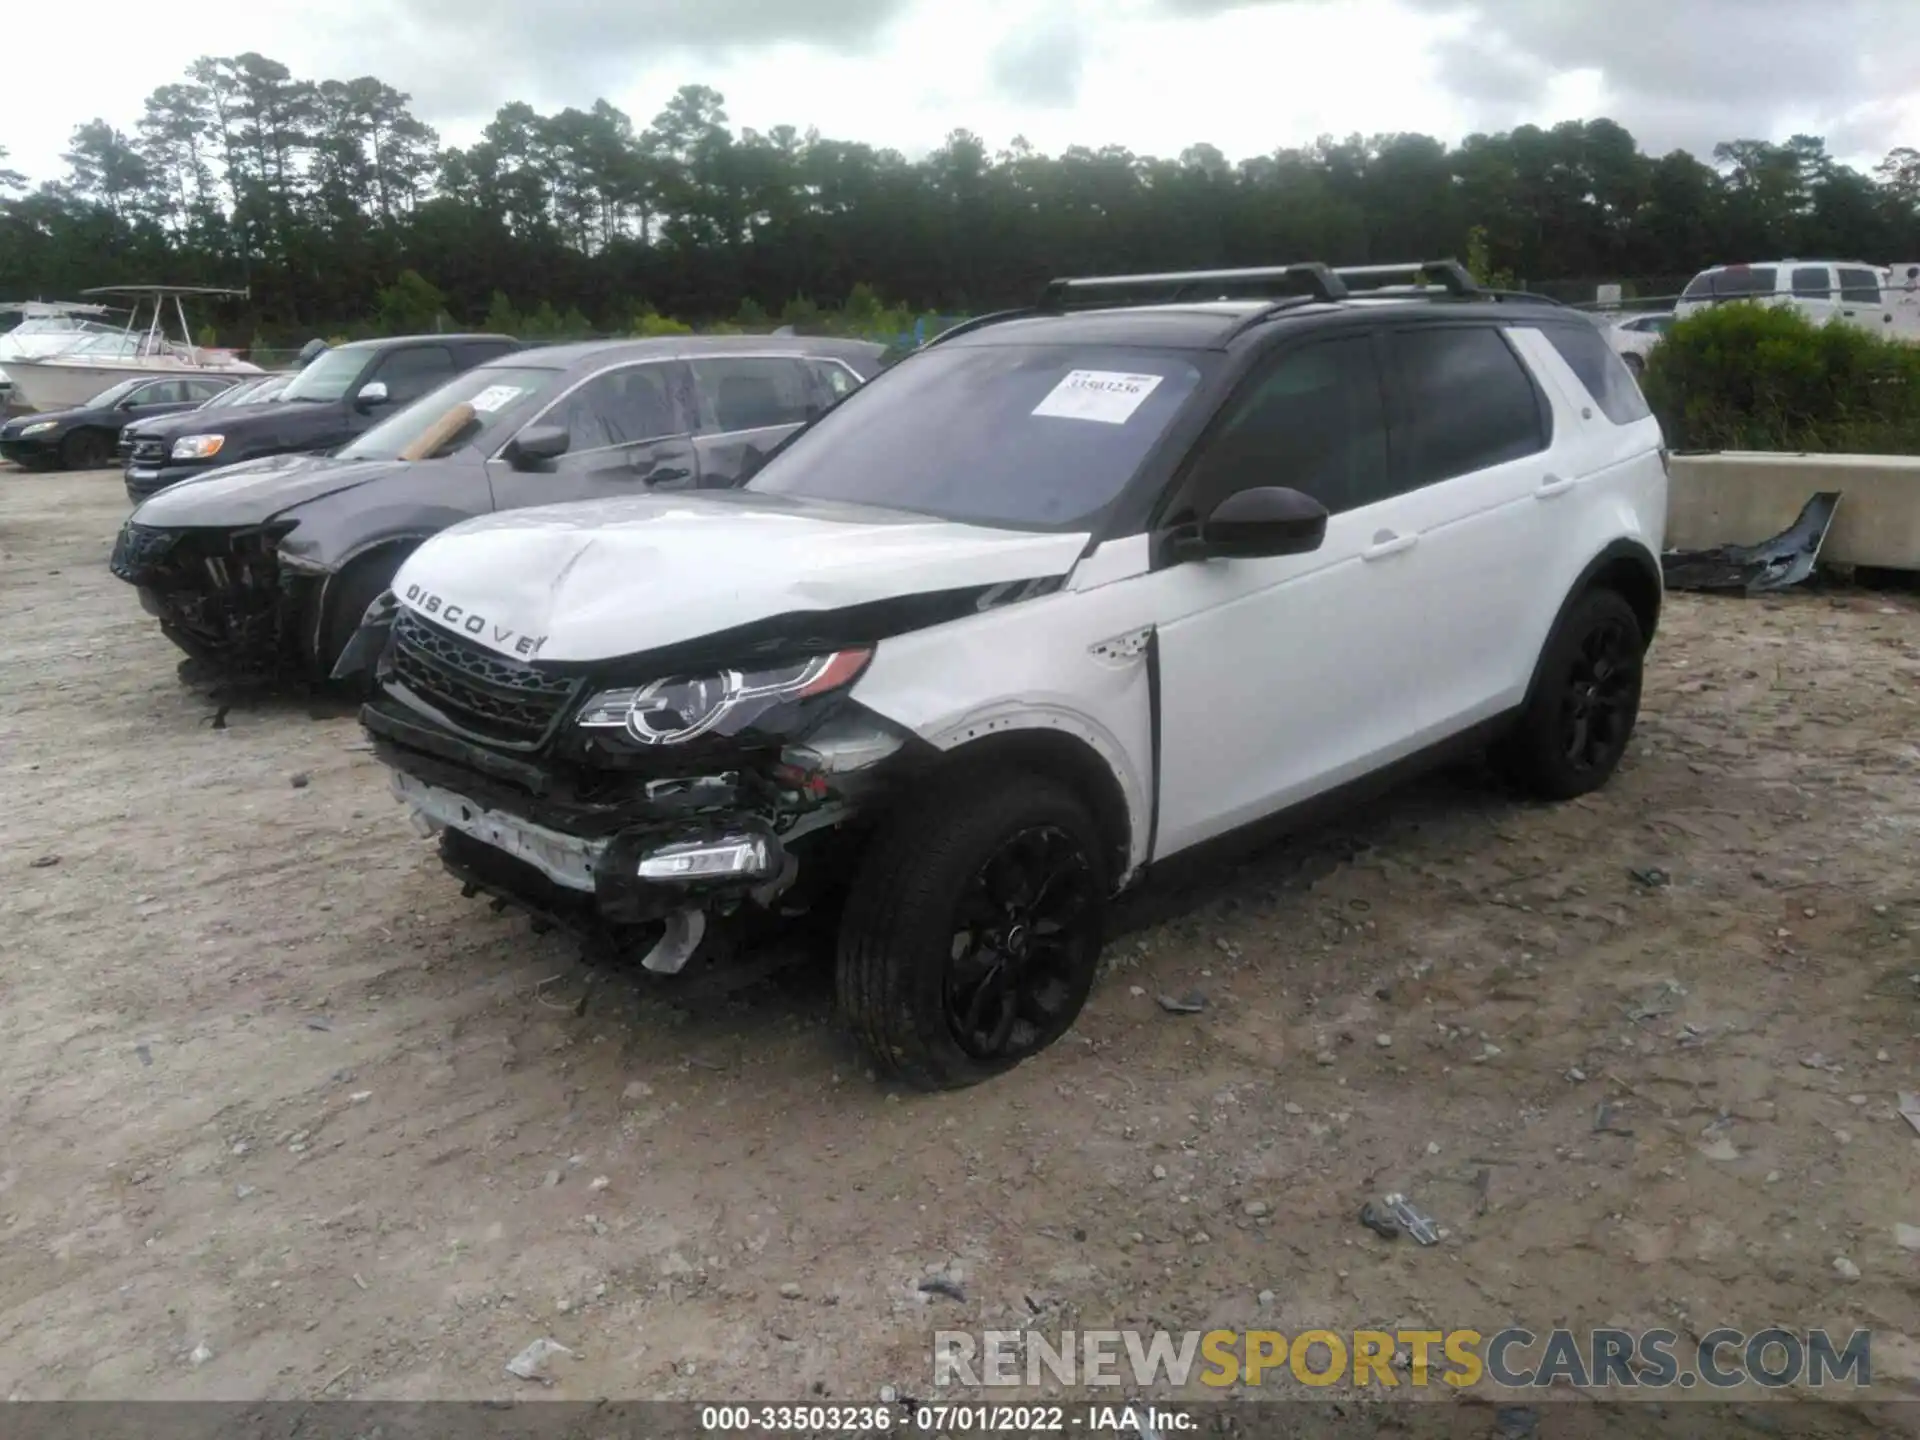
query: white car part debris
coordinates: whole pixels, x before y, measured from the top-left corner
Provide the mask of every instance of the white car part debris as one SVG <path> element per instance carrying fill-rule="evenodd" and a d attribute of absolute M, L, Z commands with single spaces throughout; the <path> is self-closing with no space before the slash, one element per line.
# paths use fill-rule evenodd
<path fill-rule="evenodd" d="M 552 1359 L 562 1356 L 572 1358 L 575 1352 L 547 1338 L 541 1338 L 532 1342 L 507 1363 L 506 1368 L 508 1373 L 518 1378 L 548 1384 L 554 1383 L 548 1372 Z"/>

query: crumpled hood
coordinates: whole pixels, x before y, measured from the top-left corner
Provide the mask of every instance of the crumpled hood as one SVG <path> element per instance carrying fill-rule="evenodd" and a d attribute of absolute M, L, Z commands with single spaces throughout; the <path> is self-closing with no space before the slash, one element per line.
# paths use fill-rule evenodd
<path fill-rule="evenodd" d="M 646 497 L 518 510 L 462 523 L 424 543 L 401 568 L 392 588 L 401 602 L 503 654 L 561 662 L 587 662 L 630 655 L 786 614 L 830 611 L 861 604 L 964 587 L 1063 576 L 1078 562 L 1089 535 L 1002 530 L 886 511 L 735 491 Z"/>
<path fill-rule="evenodd" d="M 405 462 L 376 460 L 350 461 L 310 455 L 278 455 L 225 467 L 177 482 L 146 500 L 130 517 L 134 524 L 159 528 L 226 527 L 264 523 L 301 504 L 376 480 L 405 467 Z"/>

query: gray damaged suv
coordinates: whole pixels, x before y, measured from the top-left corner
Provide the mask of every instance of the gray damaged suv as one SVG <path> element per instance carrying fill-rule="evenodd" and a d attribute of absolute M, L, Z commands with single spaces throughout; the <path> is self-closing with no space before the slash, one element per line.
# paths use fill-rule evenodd
<path fill-rule="evenodd" d="M 172 486 L 140 504 L 124 525 L 112 553 L 111 570 L 139 590 L 142 604 L 190 659 L 230 679 L 327 678 L 370 603 L 386 590 L 402 562 L 424 540 L 458 521 L 520 507 L 690 489 L 727 489 L 743 482 L 774 447 L 880 371 L 885 347 L 862 341 L 798 337 L 689 337 L 576 344 L 513 352 L 467 371 L 328 455 L 281 455 L 232 466 Z"/>

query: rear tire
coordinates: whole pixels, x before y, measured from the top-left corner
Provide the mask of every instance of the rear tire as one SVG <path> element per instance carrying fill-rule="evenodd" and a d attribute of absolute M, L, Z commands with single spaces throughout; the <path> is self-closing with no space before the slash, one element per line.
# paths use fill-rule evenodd
<path fill-rule="evenodd" d="M 330 675 L 344 648 L 356 632 L 369 606 L 388 589 L 407 555 L 392 550 L 376 552 L 354 561 L 326 587 L 325 612 L 320 628 L 318 653 L 314 657 L 319 681 L 332 683 Z M 372 680 L 368 678 L 344 687 L 364 696 L 371 691 Z"/>
<path fill-rule="evenodd" d="M 86 470 L 106 468 L 113 460 L 113 441 L 99 430 L 83 429 L 72 432 L 64 438 L 60 447 L 60 461 L 63 468 L 70 470 Z"/>
<path fill-rule="evenodd" d="M 1069 1029 L 1087 1000 L 1097 970 L 1109 883 L 1106 853 L 1098 825 L 1080 797 L 1060 782 L 1034 773 L 971 774 L 938 784 L 886 823 L 872 839 L 849 894 L 838 940 L 837 987 L 840 1012 L 881 1072 L 924 1090 L 963 1088 L 1003 1073 L 1056 1042 Z"/>
<path fill-rule="evenodd" d="M 1495 746 L 1490 757 L 1498 771 L 1524 792 L 1545 800 L 1566 800 L 1597 790 L 1608 782 L 1625 752 L 1638 716 L 1646 642 L 1635 610 L 1617 591 L 1602 588 L 1589 591 L 1575 601 L 1550 637 L 1541 658 L 1531 696 L 1514 729 Z"/>

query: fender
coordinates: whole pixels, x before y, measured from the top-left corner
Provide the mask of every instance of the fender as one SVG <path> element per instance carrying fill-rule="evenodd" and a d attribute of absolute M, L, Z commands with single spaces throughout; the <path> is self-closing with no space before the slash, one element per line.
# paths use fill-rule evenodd
<path fill-rule="evenodd" d="M 306 638 L 309 654 L 318 655 L 326 623 L 327 609 L 336 581 L 360 558 L 387 549 L 405 547 L 408 553 L 438 531 L 400 532 L 361 542 L 321 574 L 319 590 L 313 608 L 312 631 Z"/>
<path fill-rule="evenodd" d="M 1618 538 L 1606 545 L 1583 569 L 1568 591 L 1541 641 L 1522 709 L 1533 704 L 1540 681 L 1540 668 L 1548 648 L 1575 602 L 1588 591 L 1603 572 L 1622 563 L 1631 565 L 1645 584 L 1651 601 L 1643 638 L 1650 645 L 1656 629 L 1664 591 L 1663 572 L 1659 561 L 1648 546 L 1636 539 Z"/>

